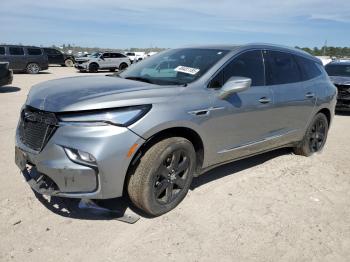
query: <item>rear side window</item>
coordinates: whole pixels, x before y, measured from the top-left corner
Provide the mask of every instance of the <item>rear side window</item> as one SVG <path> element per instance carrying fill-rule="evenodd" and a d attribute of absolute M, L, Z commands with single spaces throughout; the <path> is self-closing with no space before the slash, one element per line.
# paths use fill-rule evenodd
<path fill-rule="evenodd" d="M 5 55 L 5 47 L 0 47 L 0 55 Z"/>
<path fill-rule="evenodd" d="M 22 47 L 9 47 L 9 54 L 12 55 L 24 55 L 24 51 Z"/>
<path fill-rule="evenodd" d="M 266 69 L 266 79 L 267 85 L 276 85 L 292 83 L 302 81 L 302 78 L 300 70 L 293 55 L 287 53 L 276 51 L 265 51 L 264 53 Z"/>
<path fill-rule="evenodd" d="M 122 54 L 118 53 L 111 53 L 111 58 L 125 58 L 126 56 Z"/>
<path fill-rule="evenodd" d="M 322 71 L 317 67 L 316 62 L 313 61 L 309 59 L 304 58 L 300 56 L 294 56 L 302 72 L 302 76 L 304 81 L 312 79 L 317 77 L 321 75 L 322 73 Z"/>
<path fill-rule="evenodd" d="M 41 49 L 37 48 L 29 48 L 27 49 L 28 55 L 41 55 L 42 53 Z"/>
<path fill-rule="evenodd" d="M 235 76 L 238 77 L 249 77 L 252 81 L 252 86 L 263 86 L 265 81 L 264 76 L 264 67 L 263 62 L 262 55 L 261 51 L 255 50 L 257 51 L 249 51 L 242 54 L 235 58 L 216 76 L 214 78 L 211 82 L 210 87 L 213 88 L 218 88 L 222 86 L 228 79 Z"/>

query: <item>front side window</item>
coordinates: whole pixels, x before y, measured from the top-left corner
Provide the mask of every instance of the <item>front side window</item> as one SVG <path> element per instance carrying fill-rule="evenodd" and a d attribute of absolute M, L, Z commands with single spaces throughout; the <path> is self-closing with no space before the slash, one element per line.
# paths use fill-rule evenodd
<path fill-rule="evenodd" d="M 103 56 L 103 58 L 110 58 L 111 56 L 111 54 L 109 53 L 104 53 Z"/>
<path fill-rule="evenodd" d="M 29 48 L 27 49 L 28 55 L 41 55 L 42 53 L 41 49 L 37 48 Z"/>
<path fill-rule="evenodd" d="M 276 85 L 293 83 L 297 82 L 302 81 L 301 73 L 293 55 L 286 53 L 278 51 L 265 51 L 264 54 L 266 70 L 266 79 L 267 85 Z"/>
<path fill-rule="evenodd" d="M 5 47 L 0 47 L 0 55 L 5 55 Z"/>
<path fill-rule="evenodd" d="M 249 51 L 242 54 L 235 58 L 218 73 L 212 80 L 210 84 L 210 88 L 219 88 L 223 86 L 229 78 L 234 77 L 246 77 L 252 79 L 252 86 L 263 86 L 265 81 L 264 76 L 264 66 L 261 51 L 257 50 L 255 51 Z"/>
<path fill-rule="evenodd" d="M 24 55 L 24 51 L 23 48 L 19 47 L 9 47 L 9 51 L 10 55 Z"/>
<path fill-rule="evenodd" d="M 350 65 L 331 64 L 327 64 L 329 65 L 326 65 L 325 69 L 327 72 L 329 76 L 341 76 L 350 77 Z"/>
<path fill-rule="evenodd" d="M 130 67 L 126 70 L 118 75 L 123 78 L 132 79 L 160 85 L 180 85 L 187 84 L 196 80 L 206 73 L 206 72 L 229 52 L 228 50 L 191 48 L 185 48 L 183 49 L 175 49 L 162 52 Z"/>

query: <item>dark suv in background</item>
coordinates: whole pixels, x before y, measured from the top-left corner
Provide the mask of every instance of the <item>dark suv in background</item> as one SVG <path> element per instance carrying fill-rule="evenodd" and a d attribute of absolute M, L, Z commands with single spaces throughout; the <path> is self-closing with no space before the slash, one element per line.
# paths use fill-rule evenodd
<path fill-rule="evenodd" d="M 336 109 L 339 110 L 350 110 L 350 61 L 336 61 L 330 63 L 325 66 L 325 68 L 332 81 L 337 88 L 338 89 L 338 93 Z"/>
<path fill-rule="evenodd" d="M 45 53 L 47 54 L 49 62 L 49 64 L 55 64 L 63 66 L 72 67 L 74 66 L 75 60 L 73 56 L 74 55 L 71 55 L 65 54 L 58 50 L 53 48 L 43 48 Z"/>
<path fill-rule="evenodd" d="M 6 45 L 2 45 L 0 48 L 0 62 L 9 62 L 9 68 L 16 72 L 26 72 L 30 74 L 36 74 L 43 70 L 48 70 L 48 57 L 44 52 L 42 48 L 31 46 L 22 46 Z"/>

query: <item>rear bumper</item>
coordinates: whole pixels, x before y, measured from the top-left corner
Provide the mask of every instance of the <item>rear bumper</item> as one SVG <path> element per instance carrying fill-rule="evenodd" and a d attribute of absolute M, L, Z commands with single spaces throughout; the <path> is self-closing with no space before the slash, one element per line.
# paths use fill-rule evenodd
<path fill-rule="evenodd" d="M 7 85 L 8 85 L 12 84 L 13 78 L 13 71 L 11 70 L 9 70 L 8 74 L 4 77 L 0 79 L 0 86 Z"/>
<path fill-rule="evenodd" d="M 16 136 L 16 147 L 25 155 L 26 168 L 21 168 L 22 173 L 30 186 L 38 193 L 65 197 L 97 199 L 104 199 L 118 197 L 122 197 L 125 177 L 132 157 L 128 158 L 127 155 L 128 151 L 133 144 L 141 145 L 144 140 L 126 128 L 113 126 L 80 127 L 74 126 L 60 126 L 41 152 L 35 152 L 22 143 L 17 130 Z M 65 152 L 64 147 L 78 149 L 91 154 L 96 158 L 96 166 L 91 166 L 75 162 L 70 159 Z"/>

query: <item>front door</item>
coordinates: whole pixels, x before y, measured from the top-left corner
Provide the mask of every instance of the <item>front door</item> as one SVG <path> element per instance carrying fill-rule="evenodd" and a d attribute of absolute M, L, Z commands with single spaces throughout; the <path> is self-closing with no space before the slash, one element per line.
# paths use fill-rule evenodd
<path fill-rule="evenodd" d="M 270 87 L 265 86 L 264 65 L 262 55 L 262 51 L 258 50 L 244 52 L 244 53 L 237 56 L 222 69 L 212 80 L 209 85 L 208 92 L 213 100 L 212 109 L 210 112 L 210 118 L 203 124 L 207 134 L 211 139 L 208 148 L 211 158 L 206 160 L 208 164 L 213 163 L 222 162 L 256 153 L 267 148 L 269 139 L 273 137 L 276 126 L 271 118 L 273 107 L 273 96 Z M 252 85 L 248 90 L 236 93 L 224 99 L 220 99 L 218 95 L 223 84 L 232 76 L 238 76 L 252 78 Z"/>

